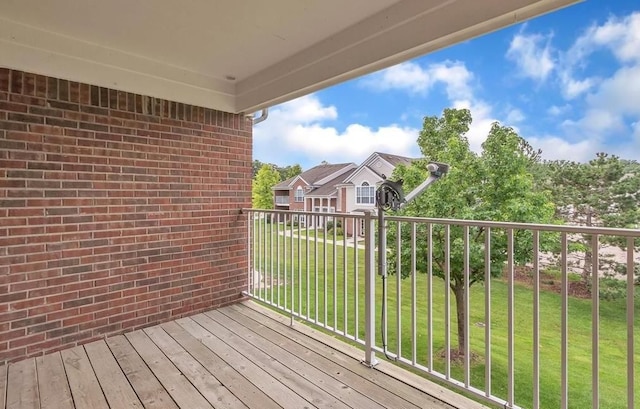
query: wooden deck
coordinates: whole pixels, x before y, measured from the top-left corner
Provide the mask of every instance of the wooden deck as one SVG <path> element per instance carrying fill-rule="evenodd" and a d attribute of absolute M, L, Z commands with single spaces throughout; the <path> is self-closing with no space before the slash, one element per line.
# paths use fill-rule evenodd
<path fill-rule="evenodd" d="M 40 357 L 25 360 L 0 367 L 0 409 L 35 408 L 50 409 L 92 408 L 182 408 L 186 409 L 215 408 L 431 408 L 476 407 L 480 406 L 384 362 L 374 369 L 363 366 L 356 358 L 362 356 L 362 352 L 302 325 L 287 326 L 288 320 L 253 303 L 247 302 L 99 341 Z M 431 384 L 431 395 L 417 389 Z"/>

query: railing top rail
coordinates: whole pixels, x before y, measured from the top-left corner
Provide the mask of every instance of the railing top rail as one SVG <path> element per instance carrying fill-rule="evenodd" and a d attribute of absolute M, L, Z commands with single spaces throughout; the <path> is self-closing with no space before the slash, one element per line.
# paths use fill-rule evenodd
<path fill-rule="evenodd" d="M 551 232 L 561 232 L 579 234 L 588 234 L 611 235 L 626 237 L 640 238 L 640 229 L 632 229 L 582 226 L 545 224 L 488 221 L 434 218 L 418 217 L 396 216 L 388 215 L 385 220 L 390 221 L 410 222 L 426 224 L 435 224 L 455 226 L 463 226 L 484 227 L 508 229 L 524 229 Z M 354 213 L 338 213 L 283 210 L 242 208 L 241 212 L 262 212 L 278 214 L 293 214 L 315 216 L 320 215 L 334 217 L 345 217 L 364 218 L 364 213 L 360 214 Z"/>
<path fill-rule="evenodd" d="M 542 224 L 528 223 L 486 221 L 436 218 L 413 217 L 397 216 L 387 216 L 386 221 L 392 221 L 413 222 L 427 224 L 458 225 L 462 226 L 487 227 L 507 229 L 524 229 L 551 232 L 559 232 L 585 234 L 611 235 L 627 237 L 636 237 L 640 238 L 640 229 L 630 229 L 565 225 Z"/>
<path fill-rule="evenodd" d="M 364 212 L 360 213 L 347 213 L 325 212 L 304 211 L 294 210 L 263 209 L 243 208 L 240 213 L 260 213 L 283 214 L 301 215 L 316 216 L 324 216 L 340 218 L 341 217 L 356 218 L 365 218 Z"/>

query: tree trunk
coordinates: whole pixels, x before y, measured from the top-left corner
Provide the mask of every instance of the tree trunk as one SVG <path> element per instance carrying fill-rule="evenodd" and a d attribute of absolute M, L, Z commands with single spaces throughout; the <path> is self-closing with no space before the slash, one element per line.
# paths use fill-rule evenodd
<path fill-rule="evenodd" d="M 465 310 L 464 306 L 466 293 L 465 295 L 464 282 L 456 282 L 451 284 L 451 288 L 454 294 L 456 302 L 457 323 L 458 337 L 458 352 L 460 357 L 464 356 L 465 350 L 464 352 L 465 341 L 467 335 L 465 331 Z"/>

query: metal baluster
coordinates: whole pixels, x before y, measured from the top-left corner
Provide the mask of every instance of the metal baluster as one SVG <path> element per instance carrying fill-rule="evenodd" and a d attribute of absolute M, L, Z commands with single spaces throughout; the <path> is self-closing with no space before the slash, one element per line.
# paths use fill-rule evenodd
<path fill-rule="evenodd" d="M 627 409 L 634 409 L 635 374 L 634 365 L 634 325 L 635 321 L 634 312 L 634 296 L 635 290 L 634 283 L 635 279 L 634 268 L 634 251 L 635 241 L 633 237 L 627 237 L 627 306 L 626 304 L 627 314 Z"/>
<path fill-rule="evenodd" d="M 450 258 L 451 254 L 450 249 L 450 225 L 444 225 L 445 235 L 445 284 L 444 288 L 445 294 L 445 376 L 448 381 L 451 377 L 451 363 L 450 350 L 451 346 L 450 335 L 450 323 L 451 319 L 450 302 L 450 293 L 451 273 Z"/>
<path fill-rule="evenodd" d="M 470 247 L 469 238 L 469 226 L 465 225 L 463 228 L 463 265 L 464 275 L 463 279 L 464 287 L 464 296 L 463 294 L 464 303 L 463 307 L 465 317 L 463 325 L 465 334 L 466 334 L 463 348 L 464 350 L 464 382 L 467 389 L 470 385 L 470 347 L 469 340 L 470 336 L 469 323 L 469 316 L 470 310 L 469 306 L 470 298 L 470 267 L 469 262 L 470 252 L 469 245 Z"/>
<path fill-rule="evenodd" d="M 507 248 L 508 258 L 507 263 L 508 285 L 508 294 L 507 298 L 508 304 L 508 332 L 507 336 L 508 340 L 508 351 L 507 396 L 507 407 L 512 408 L 514 405 L 514 386 L 515 382 L 514 373 L 514 359 L 515 355 L 514 346 L 514 336 L 515 316 L 514 311 L 515 309 L 514 300 L 514 234 L 513 229 L 507 229 Z"/>
<path fill-rule="evenodd" d="M 485 396 L 489 397 L 492 393 L 492 385 L 491 381 L 492 371 L 491 348 L 491 264 L 491 227 L 485 227 L 485 250 L 484 254 L 485 260 L 485 278 L 484 282 L 485 290 L 485 343 Z"/>
<path fill-rule="evenodd" d="M 540 409 L 540 368 L 539 364 L 540 344 L 540 276 L 539 231 L 534 229 L 533 234 L 533 308 L 533 409 Z"/>
<path fill-rule="evenodd" d="M 433 372 L 433 228 L 432 224 L 428 222 L 427 227 L 427 297 L 428 301 L 427 308 L 427 321 L 428 319 L 427 328 L 427 363 L 429 372 Z"/>
<path fill-rule="evenodd" d="M 568 409 L 568 259 L 567 255 L 568 251 L 568 247 L 567 232 L 561 233 L 561 244 L 562 248 L 561 253 L 561 275 L 562 273 L 561 282 L 561 409 Z"/>
<path fill-rule="evenodd" d="M 411 255 L 412 253 L 411 262 L 411 303 L 412 307 L 411 314 L 412 336 L 411 340 L 412 344 L 412 364 L 415 365 L 417 361 L 416 351 L 417 347 L 416 332 L 417 334 L 417 319 L 416 312 L 417 308 L 416 291 L 417 268 L 416 241 L 416 222 L 411 222 Z"/>
<path fill-rule="evenodd" d="M 598 233 L 592 236 L 592 300 L 592 408 L 599 408 L 599 300 L 599 237 Z"/>

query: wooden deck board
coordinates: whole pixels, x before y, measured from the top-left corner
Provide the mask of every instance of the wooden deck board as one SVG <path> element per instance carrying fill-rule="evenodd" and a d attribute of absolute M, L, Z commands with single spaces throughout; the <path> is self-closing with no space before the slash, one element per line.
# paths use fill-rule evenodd
<path fill-rule="evenodd" d="M 7 409 L 40 409 L 39 398 L 39 394 L 37 384 L 37 377 L 35 360 L 25 360 L 9 366 L 8 371 L 7 394 L 7 400 L 6 405 Z"/>
<path fill-rule="evenodd" d="M 190 334 L 182 327 L 175 322 L 170 322 L 162 325 L 163 329 L 184 348 L 189 351 L 194 358 L 202 365 L 211 371 L 215 371 L 216 377 L 236 396 L 247 406 L 252 408 L 277 409 L 281 407 L 266 393 L 252 383 L 234 368 L 230 366 L 221 358 Z"/>
<path fill-rule="evenodd" d="M 351 385 L 356 390 L 365 394 L 383 406 L 401 409 L 416 409 L 424 404 L 424 400 L 414 403 L 390 392 L 386 387 L 393 386 L 389 381 L 387 385 L 374 382 L 366 375 L 377 372 L 368 369 L 353 359 L 339 363 L 331 359 L 326 355 L 331 355 L 329 348 L 323 345 L 326 349 L 318 348 L 317 342 L 313 345 L 304 345 L 254 320 L 247 315 L 242 314 L 241 309 L 228 309 L 221 313 L 239 324 L 261 335 L 266 339 L 283 348 L 303 360 L 309 365 L 313 365 L 346 385 Z"/>
<path fill-rule="evenodd" d="M 301 374 L 324 391 L 352 408 L 384 408 L 384 406 L 350 386 L 363 381 L 356 375 L 357 380 L 351 379 L 354 383 L 346 383 L 341 371 L 336 369 L 335 365 L 327 364 L 323 365 L 320 359 L 314 360 L 314 366 L 305 361 L 293 351 L 284 346 L 272 343 L 246 327 L 218 311 L 212 311 L 206 314 L 232 333 L 241 337 L 255 348 L 270 356 L 297 373 Z M 307 350 L 310 355 L 313 352 Z M 301 355 L 306 352 L 300 351 Z"/>
<path fill-rule="evenodd" d="M 434 397 L 418 389 L 427 382 L 386 362 L 372 370 L 360 364 L 361 352 L 333 338 L 300 324 L 292 327 L 288 318 L 248 302 L 185 318 L 54 353 L 0 366 L 0 409 L 73 409 L 80 408 L 145 409 L 246 408 L 252 409 L 299 408 L 390 408 L 413 409 L 424 407 L 439 409 L 483 407 L 467 400 L 459 400 L 452 406 L 441 401 L 452 396 L 434 387 Z"/>
<path fill-rule="evenodd" d="M 107 344 L 103 341 L 97 341 L 85 345 L 85 350 L 91 363 L 108 403 L 110 407 L 135 408 L 144 408 L 132 387 L 113 356 Z"/>
<path fill-rule="evenodd" d="M 4 365 L 0 365 L 0 409 L 6 409 L 6 397 L 7 375 L 7 365 L 2 364 Z"/>
<path fill-rule="evenodd" d="M 100 409 L 109 408 L 107 402 L 93 370 L 90 362 L 83 347 L 79 346 L 61 351 L 61 355 L 76 409 Z"/>
<path fill-rule="evenodd" d="M 139 330 L 126 334 L 126 337 L 151 370 L 155 376 L 169 393 L 180 408 L 193 408 L 212 409 L 212 407 L 207 401 L 171 362 L 143 331 Z"/>
<path fill-rule="evenodd" d="M 281 383 L 278 379 L 244 356 L 234 349 L 222 342 L 197 323 L 191 319 L 181 319 L 176 322 L 184 328 L 224 360 L 228 365 L 232 365 L 237 368 L 247 379 L 271 396 L 279 404 L 284 408 L 307 407 L 311 405 L 305 398 L 298 395 Z"/>
<path fill-rule="evenodd" d="M 310 368 L 301 368 L 294 364 L 290 367 L 284 364 L 283 361 L 258 349 L 243 337 L 235 334 L 214 320 L 203 314 L 198 314 L 192 318 L 199 324 L 211 332 L 223 342 L 234 345 L 234 349 L 269 373 L 297 394 L 306 398 L 312 404 L 317 407 L 346 409 L 351 407 L 332 395 L 325 392 L 319 385 L 323 380 L 316 382 L 309 376 Z"/>
<path fill-rule="evenodd" d="M 136 393 L 138 397 L 146 409 L 179 409 L 167 392 L 124 336 L 120 335 L 108 339 L 107 343 L 117 361 Z"/>
<path fill-rule="evenodd" d="M 252 318 L 258 322 L 265 323 L 267 317 L 282 325 L 267 325 L 270 330 L 285 334 L 287 338 L 295 341 L 310 349 L 319 353 L 324 357 L 333 360 L 346 368 L 350 371 L 358 374 L 376 384 L 378 388 L 382 388 L 407 400 L 420 407 L 427 407 L 455 409 L 455 406 L 446 404 L 441 400 L 425 393 L 407 383 L 389 376 L 378 370 L 373 371 L 361 364 L 362 352 L 334 338 L 316 331 L 304 325 L 296 325 L 293 329 L 289 325 L 291 319 L 253 303 L 245 303 L 241 305 L 232 305 L 227 308 L 239 312 Z M 375 367 L 387 366 L 385 362 Z M 467 401 L 461 408 L 469 406 Z M 443 389 L 439 386 L 438 392 Z M 318 342 L 324 340 L 329 342 Z"/>
<path fill-rule="evenodd" d="M 223 385 L 222 385 L 218 379 L 186 351 L 169 335 L 160 327 L 152 327 L 144 331 L 171 361 L 214 408 L 246 409 L 247 407 Z"/>
<path fill-rule="evenodd" d="M 49 354 L 35 359 L 36 365 L 41 409 L 74 409 L 74 404 L 66 375 L 60 352 Z"/>

